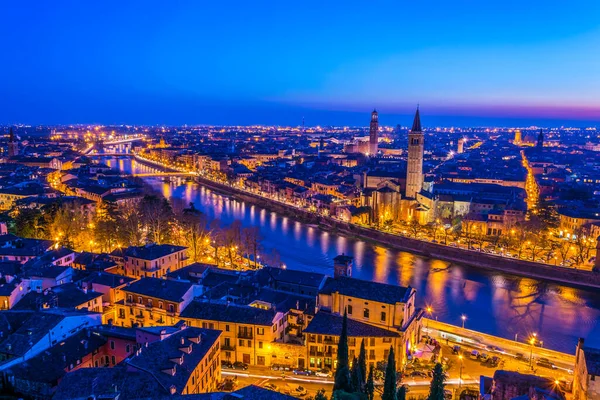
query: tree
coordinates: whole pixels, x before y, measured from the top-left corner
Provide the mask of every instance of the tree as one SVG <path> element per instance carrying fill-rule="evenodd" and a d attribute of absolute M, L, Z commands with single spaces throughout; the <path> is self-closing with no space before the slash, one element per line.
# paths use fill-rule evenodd
<path fill-rule="evenodd" d="M 360 374 L 359 373 L 360 385 L 360 391 L 364 393 L 365 391 L 365 387 L 367 375 L 366 360 L 366 354 L 365 343 L 364 338 L 361 342 L 360 350 L 358 360 L 358 366 Z"/>
<path fill-rule="evenodd" d="M 141 213 L 138 207 L 130 203 L 118 206 L 116 218 L 119 222 L 119 239 L 124 247 L 131 246 L 139 246 L 143 244 L 146 238 L 144 226 L 143 226 Z"/>
<path fill-rule="evenodd" d="M 437 363 L 434 368 L 433 373 L 433 377 L 431 382 L 430 391 L 427 400 L 444 400 L 445 378 L 446 380 L 441 363 Z"/>
<path fill-rule="evenodd" d="M 318 390 L 314 398 L 314 400 L 328 400 L 325 394 L 325 389 L 321 389 L 319 390 Z"/>
<path fill-rule="evenodd" d="M 396 381 L 397 381 L 395 360 L 394 351 L 392 346 L 390 346 L 390 351 L 388 357 L 388 359 L 385 376 L 383 392 L 382 396 L 382 400 L 396 400 Z"/>
<path fill-rule="evenodd" d="M 372 365 L 371 367 L 370 365 L 368 377 L 365 386 L 365 392 L 368 398 L 368 400 L 373 400 L 374 396 L 374 373 Z"/>
<path fill-rule="evenodd" d="M 407 389 L 406 386 L 402 385 L 398 388 L 396 399 L 399 400 L 406 400 Z"/>
<path fill-rule="evenodd" d="M 167 199 L 154 195 L 146 195 L 140 202 L 139 210 L 141 211 L 142 221 L 147 230 L 148 234 L 147 239 L 156 244 L 168 243 L 170 239 L 170 225 L 173 215 L 173 211 L 170 204 Z"/>
<path fill-rule="evenodd" d="M 46 233 L 47 227 L 42 212 L 38 209 L 33 209 L 26 208 L 19 210 L 14 220 L 14 229 L 17 236 L 28 238 L 46 238 Z"/>
<path fill-rule="evenodd" d="M 354 357 L 353 360 L 351 370 L 351 383 L 353 391 L 354 392 L 361 392 L 362 387 L 360 375 L 361 375 L 358 361 L 356 357 Z"/>
<path fill-rule="evenodd" d="M 188 247 L 188 254 L 194 262 L 199 262 L 205 254 L 210 242 L 210 237 L 207 228 L 207 222 L 203 213 L 195 208 L 191 202 L 190 207 L 183 209 L 176 214 L 176 225 L 174 229 L 175 239 L 175 243 Z"/>
<path fill-rule="evenodd" d="M 352 390 L 350 379 L 349 369 L 348 350 L 347 321 L 347 312 L 345 311 L 344 313 L 340 338 L 338 346 L 337 363 L 333 390 L 334 394 L 338 390 L 349 392 L 353 391 Z"/>
<path fill-rule="evenodd" d="M 591 256 L 593 251 L 596 247 L 596 238 L 589 236 L 591 230 L 585 227 L 581 227 L 574 230 L 573 235 L 573 244 L 575 251 L 574 259 L 577 265 L 581 265 L 585 263 Z"/>

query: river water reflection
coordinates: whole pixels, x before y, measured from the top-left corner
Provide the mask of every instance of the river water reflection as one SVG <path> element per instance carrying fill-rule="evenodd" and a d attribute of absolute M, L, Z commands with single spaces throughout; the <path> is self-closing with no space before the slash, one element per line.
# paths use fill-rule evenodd
<path fill-rule="evenodd" d="M 431 305 L 434 318 L 460 326 L 463 313 L 467 317 L 465 327 L 498 336 L 523 341 L 535 331 L 545 347 L 573 353 L 578 337 L 585 337 L 587 345 L 600 347 L 600 295 L 599 291 L 576 289 L 541 281 L 486 271 L 433 259 L 428 259 L 405 252 L 393 250 L 367 242 L 323 231 L 250 204 L 230 199 L 194 183 L 166 183 L 156 178 L 147 178 L 147 182 L 167 197 L 179 198 L 187 203 L 192 202 L 211 219 L 219 218 L 225 226 L 237 219 L 245 226 L 258 226 L 262 237 L 261 243 L 266 257 L 275 250 L 288 268 L 315 271 L 332 274 L 333 257 L 342 253 L 355 256 L 353 276 L 362 279 L 414 287 L 417 291 L 417 306 Z M 148 168 L 130 159 L 104 159 L 110 166 L 129 173 L 148 172 Z"/>

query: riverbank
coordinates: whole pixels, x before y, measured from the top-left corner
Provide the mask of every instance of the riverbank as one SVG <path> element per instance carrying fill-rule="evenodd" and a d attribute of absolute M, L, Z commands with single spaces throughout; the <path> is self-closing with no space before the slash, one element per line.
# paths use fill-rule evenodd
<path fill-rule="evenodd" d="M 454 262 L 473 267 L 524 277 L 554 282 L 569 286 L 585 288 L 600 289 L 600 274 L 589 271 L 537 263 L 529 261 L 503 257 L 498 255 L 466 250 L 397 235 L 332 219 L 248 192 L 201 177 L 196 177 L 197 182 L 211 189 L 224 194 L 233 196 L 238 199 L 289 217 L 303 223 L 316 225 L 325 230 L 333 232 L 386 246 L 394 249 L 408 252 L 428 258 L 434 258 L 450 262 Z"/>

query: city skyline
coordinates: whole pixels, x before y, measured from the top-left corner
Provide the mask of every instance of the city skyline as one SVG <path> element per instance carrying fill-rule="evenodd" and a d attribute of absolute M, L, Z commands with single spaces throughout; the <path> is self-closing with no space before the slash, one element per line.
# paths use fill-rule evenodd
<path fill-rule="evenodd" d="M 299 125 L 304 117 L 307 125 L 366 125 L 363 112 L 378 108 L 382 125 L 408 125 L 417 102 L 428 116 L 428 126 L 596 126 L 600 118 L 600 104 L 595 95 L 600 89 L 597 73 L 600 58 L 594 50 L 600 38 L 600 29 L 593 17 L 599 5 L 585 0 L 574 5 L 537 3 L 515 14 L 516 2 L 511 1 L 496 5 L 434 2 L 431 6 L 384 3 L 369 8 L 359 3 L 337 4 L 270 5 L 180 3 L 177 7 L 158 4 L 97 5 L 66 2 L 50 5 L 3 4 L 5 41 L 0 46 L 7 59 L 0 69 L 0 73 L 11 78 L 3 80 L 0 123 L 25 123 L 182 124 Z"/>

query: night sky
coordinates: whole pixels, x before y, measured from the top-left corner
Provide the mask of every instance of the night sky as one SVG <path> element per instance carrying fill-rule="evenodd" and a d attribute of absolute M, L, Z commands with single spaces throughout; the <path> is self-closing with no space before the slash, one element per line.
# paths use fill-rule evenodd
<path fill-rule="evenodd" d="M 27 1 L 0 2 L 0 123 L 254 124 L 299 125 L 305 116 L 307 125 L 368 125 L 370 110 L 378 108 L 383 125 L 410 124 L 415 107 L 419 102 L 424 125 L 600 125 L 600 1 L 555 0 L 321 1 Z"/>

